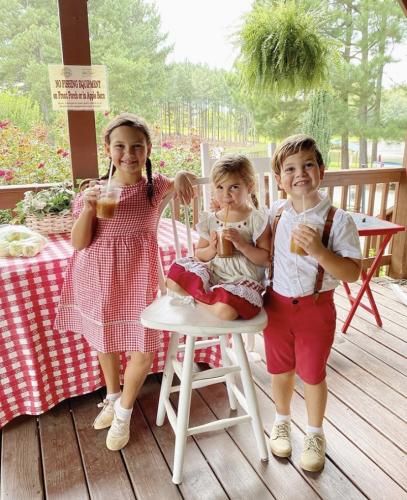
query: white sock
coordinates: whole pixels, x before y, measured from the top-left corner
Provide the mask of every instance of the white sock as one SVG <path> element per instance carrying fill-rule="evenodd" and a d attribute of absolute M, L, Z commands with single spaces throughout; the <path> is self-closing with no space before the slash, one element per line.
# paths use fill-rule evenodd
<path fill-rule="evenodd" d="M 106 394 L 106 399 L 110 401 L 116 401 L 121 395 L 121 391 L 114 393 Z"/>
<path fill-rule="evenodd" d="M 315 433 L 323 435 L 324 434 L 323 429 L 322 427 L 315 427 L 308 425 L 307 426 L 307 434 L 314 433 Z"/>
<path fill-rule="evenodd" d="M 290 423 L 291 419 L 291 415 L 281 415 L 276 412 L 275 419 L 275 423 L 286 422 Z"/>
<path fill-rule="evenodd" d="M 126 421 L 130 419 L 132 414 L 133 408 L 129 409 L 126 409 L 121 406 L 120 402 L 120 398 L 115 401 L 114 408 L 116 416 L 121 420 Z"/>

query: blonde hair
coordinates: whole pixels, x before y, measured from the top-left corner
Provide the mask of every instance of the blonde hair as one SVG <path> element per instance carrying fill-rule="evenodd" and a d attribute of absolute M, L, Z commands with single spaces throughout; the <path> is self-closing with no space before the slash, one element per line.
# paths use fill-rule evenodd
<path fill-rule="evenodd" d="M 320 151 L 317 146 L 316 142 L 314 138 L 305 134 L 298 134 L 286 138 L 277 148 L 273 155 L 271 162 L 271 168 L 275 174 L 280 175 L 283 163 L 286 158 L 299 152 L 304 150 L 313 152 L 315 155 L 317 163 L 319 167 L 323 166 L 324 162 Z"/>
<path fill-rule="evenodd" d="M 254 168 L 251 162 L 246 156 L 238 154 L 229 154 L 223 156 L 214 163 L 211 172 L 211 182 L 215 185 L 221 182 L 227 177 L 232 175 L 236 175 L 240 177 L 247 187 L 255 187 L 256 183 L 256 177 Z M 251 199 L 253 204 L 257 209 L 259 206 L 255 193 L 251 193 Z"/>

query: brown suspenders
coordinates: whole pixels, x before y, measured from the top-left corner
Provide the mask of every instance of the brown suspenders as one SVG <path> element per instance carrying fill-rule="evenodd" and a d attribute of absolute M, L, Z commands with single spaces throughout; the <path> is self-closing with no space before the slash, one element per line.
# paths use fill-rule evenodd
<path fill-rule="evenodd" d="M 283 207 L 280 207 L 277 212 L 272 225 L 271 247 L 270 256 L 270 264 L 268 276 L 268 280 L 269 286 L 272 286 L 272 281 L 274 269 L 274 245 L 277 226 L 281 217 L 283 211 Z M 333 221 L 334 215 L 336 211 L 336 207 L 331 206 L 328 212 L 323 231 L 322 238 L 322 242 L 325 247 L 328 247 L 329 238 Z M 324 270 L 322 266 L 318 263 L 318 269 L 315 283 L 314 288 L 314 299 L 317 300 L 322 286 L 324 274 Z"/>

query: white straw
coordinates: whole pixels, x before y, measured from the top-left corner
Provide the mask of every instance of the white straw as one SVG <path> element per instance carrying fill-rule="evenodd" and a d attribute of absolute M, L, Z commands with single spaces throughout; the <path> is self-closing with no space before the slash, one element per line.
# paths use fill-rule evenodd
<path fill-rule="evenodd" d="M 113 163 L 111 159 L 109 170 L 109 174 L 107 186 L 107 192 L 109 192 L 113 169 Z"/>
<path fill-rule="evenodd" d="M 306 210 L 305 207 L 305 197 L 303 194 L 302 198 L 302 202 L 303 214 L 303 221 L 304 225 L 306 223 L 305 210 Z"/>

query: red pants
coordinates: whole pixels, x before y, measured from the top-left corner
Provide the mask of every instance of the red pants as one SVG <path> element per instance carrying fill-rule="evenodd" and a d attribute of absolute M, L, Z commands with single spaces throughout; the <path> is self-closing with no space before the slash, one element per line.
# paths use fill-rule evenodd
<path fill-rule="evenodd" d="M 176 262 L 172 264 L 167 276 L 174 281 L 199 302 L 211 305 L 219 302 L 227 304 L 233 308 L 239 315 L 243 319 L 250 319 L 254 317 L 260 312 L 261 308 L 251 303 L 242 297 L 235 295 L 224 288 L 220 284 L 205 290 L 203 281 L 199 275 L 187 270 Z"/>
<path fill-rule="evenodd" d="M 295 298 L 282 296 L 268 288 L 264 297 L 264 307 L 268 316 L 268 324 L 264 332 L 264 337 L 268 372 L 275 374 L 279 374 L 288 372 L 294 369 L 304 382 L 311 384 L 318 384 L 326 378 L 326 365 L 334 338 L 336 323 L 336 312 L 333 300 L 333 290 L 321 293 L 316 302 L 312 295 Z"/>

